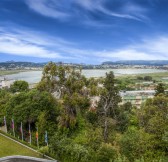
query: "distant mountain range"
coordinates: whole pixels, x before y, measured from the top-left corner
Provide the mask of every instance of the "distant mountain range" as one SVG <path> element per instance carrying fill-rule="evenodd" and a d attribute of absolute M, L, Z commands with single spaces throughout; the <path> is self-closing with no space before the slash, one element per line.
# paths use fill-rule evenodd
<path fill-rule="evenodd" d="M 107 61 L 102 63 L 102 65 L 122 65 L 120 64 L 125 65 L 156 65 L 160 66 L 164 65 L 168 65 L 168 60 L 147 60 L 149 61 L 143 60 L 123 60 L 121 61 Z"/>

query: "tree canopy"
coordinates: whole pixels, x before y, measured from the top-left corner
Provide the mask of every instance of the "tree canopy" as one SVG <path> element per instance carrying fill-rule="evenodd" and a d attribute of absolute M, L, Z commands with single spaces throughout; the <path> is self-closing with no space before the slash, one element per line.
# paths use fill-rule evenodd
<path fill-rule="evenodd" d="M 10 89 L 13 93 L 17 92 L 21 92 L 28 91 L 29 87 L 28 83 L 26 81 L 18 80 L 19 81 L 15 81 L 10 87 Z"/>
<path fill-rule="evenodd" d="M 4 117 L 5 115 L 8 128 L 8 132 L 12 134 L 13 130 L 11 126 L 11 120 L 14 119 L 15 123 L 15 132 L 17 137 L 21 137 L 20 128 L 21 121 L 23 125 L 24 141 L 28 142 L 30 137 L 29 126 L 31 127 L 32 145 L 37 145 L 36 140 L 36 132 L 38 128 L 40 150 L 63 162 L 110 162 L 138 162 L 142 161 L 147 162 L 162 161 L 167 160 L 168 144 L 168 97 L 164 92 L 164 86 L 160 84 L 156 87 L 156 95 L 152 98 L 146 100 L 139 109 L 130 103 L 121 104 L 121 97 L 118 91 L 128 88 L 127 83 L 132 84 L 131 80 L 128 79 L 125 81 L 118 79 L 116 80 L 113 72 L 108 72 L 104 78 L 86 78 L 82 76 L 81 69 L 60 65 L 50 62 L 44 68 L 42 79 L 34 89 L 28 89 L 28 85 L 23 81 L 16 81 L 9 90 L 4 89 L 0 91 L 0 125 L 4 126 Z M 48 147 L 43 139 L 46 131 L 48 132 Z"/>

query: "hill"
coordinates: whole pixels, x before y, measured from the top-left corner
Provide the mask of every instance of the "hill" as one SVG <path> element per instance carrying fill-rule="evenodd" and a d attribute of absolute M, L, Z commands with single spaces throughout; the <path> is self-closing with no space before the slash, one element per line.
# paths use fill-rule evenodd
<path fill-rule="evenodd" d="M 125 60 L 121 61 L 107 61 L 102 63 L 102 65 L 114 65 L 118 64 L 129 65 L 152 65 L 157 66 L 158 65 L 159 66 L 164 65 L 168 65 L 168 60 Z"/>

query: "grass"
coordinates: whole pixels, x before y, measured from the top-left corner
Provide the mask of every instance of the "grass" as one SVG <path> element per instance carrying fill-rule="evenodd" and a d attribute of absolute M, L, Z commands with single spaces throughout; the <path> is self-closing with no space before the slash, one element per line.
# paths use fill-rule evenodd
<path fill-rule="evenodd" d="M 21 145 L 20 145 L 17 143 L 1 135 L 0 136 L 0 157 L 2 157 L 14 155 L 18 155 L 29 156 L 41 158 L 41 155 Z"/>
<path fill-rule="evenodd" d="M 118 76 L 115 78 L 122 79 L 129 79 L 133 80 L 131 79 L 136 80 L 137 78 L 137 76 L 141 76 L 142 77 L 146 76 L 150 76 L 154 79 L 153 80 L 161 81 L 163 79 L 161 78 L 168 77 L 168 72 L 161 72 L 159 73 L 151 73 L 141 74 L 127 75 Z"/>
<path fill-rule="evenodd" d="M 0 72 L 0 76 L 5 75 L 16 74 L 20 72 L 23 72 L 25 70 L 1 70 Z"/>
<path fill-rule="evenodd" d="M 11 74 L 17 74 L 21 72 L 29 72 L 29 71 L 39 71 L 39 70 L 0 70 L 0 76 L 3 76 L 3 75 L 11 75 Z M 41 71 L 41 70 L 40 71 Z"/>

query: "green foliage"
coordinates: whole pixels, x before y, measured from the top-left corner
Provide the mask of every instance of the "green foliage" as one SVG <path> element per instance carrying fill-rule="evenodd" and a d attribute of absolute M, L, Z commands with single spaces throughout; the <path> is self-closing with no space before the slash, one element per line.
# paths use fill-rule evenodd
<path fill-rule="evenodd" d="M 108 139 L 109 125 L 113 124 L 113 127 L 116 119 L 117 119 L 116 112 L 118 107 L 118 103 L 121 102 L 121 97 L 119 95 L 119 90 L 117 86 L 115 85 L 116 81 L 114 77 L 113 71 L 108 74 L 106 72 L 106 77 L 104 83 L 104 91 L 101 95 L 100 100 L 98 107 L 99 120 L 103 128 L 104 128 L 103 133 L 104 140 L 106 143 Z"/>
<path fill-rule="evenodd" d="M 139 77 L 138 75 L 137 80 L 143 80 L 144 78 L 140 76 Z"/>
<path fill-rule="evenodd" d="M 106 143 L 102 143 L 100 147 L 97 152 L 97 156 L 96 154 L 97 158 L 96 161 L 99 162 L 103 162 L 101 161 L 106 162 L 114 162 L 114 160 L 115 160 L 117 156 L 117 152 L 111 144 Z"/>
<path fill-rule="evenodd" d="M 63 108 L 61 112 L 61 114 L 59 118 L 59 122 L 60 128 L 64 129 L 73 130 L 77 128 L 78 127 L 78 123 L 77 116 L 82 115 L 84 114 L 86 110 L 89 106 L 90 104 L 88 98 L 83 98 L 85 97 L 80 96 L 76 93 L 75 93 L 71 96 L 67 96 L 69 95 L 64 96 L 64 99 Z"/>
<path fill-rule="evenodd" d="M 3 118 L 6 114 L 6 108 L 7 104 L 11 97 L 11 95 L 7 90 L 1 89 L 0 90 L 0 118 L 1 122 L 0 120 L 0 126 L 2 124 L 3 126 L 2 122 L 3 124 Z"/>
<path fill-rule="evenodd" d="M 46 91 L 51 92 L 52 90 L 53 89 L 54 89 L 55 78 L 53 77 L 57 76 L 58 72 L 57 69 L 58 71 L 56 64 L 55 64 L 52 62 L 49 63 L 44 67 L 43 74 L 41 81 L 37 86 L 37 89 L 41 91 Z"/>
<path fill-rule="evenodd" d="M 41 81 L 38 85 L 37 88 L 38 89 L 41 91 L 55 92 L 59 93 L 62 98 L 65 94 L 71 95 L 73 93 L 78 92 L 76 93 L 81 93 L 83 87 L 84 87 L 86 80 L 86 78 L 85 77 L 81 75 L 81 71 L 78 71 L 67 66 L 57 66 L 55 63 L 51 62 L 44 67 L 43 74 Z"/>
<path fill-rule="evenodd" d="M 73 142 L 72 139 L 69 138 L 65 136 L 62 136 L 58 134 L 57 134 L 53 137 L 52 142 L 52 147 L 50 147 L 50 151 L 53 152 L 58 153 L 54 156 L 56 156 L 56 158 L 62 161 L 69 162 L 77 162 L 79 161 L 84 162 L 89 161 L 90 157 L 89 152 L 85 147 L 79 144 Z"/>
<path fill-rule="evenodd" d="M 28 91 L 29 87 L 28 83 L 26 81 L 18 80 L 20 81 L 15 81 L 11 86 L 10 88 L 11 92 L 16 93 L 17 92 L 21 92 Z"/>
<path fill-rule="evenodd" d="M 152 99 L 148 100 L 144 106 L 140 109 L 138 115 L 140 127 L 144 129 L 145 133 L 148 133 L 151 137 L 149 142 L 152 146 L 151 154 L 155 157 L 161 157 L 165 155 L 167 151 L 167 141 L 165 140 L 166 134 L 166 133 L 168 130 L 168 120 L 167 116 L 168 112 L 168 99 L 166 96 L 162 95 L 158 95 Z"/>
<path fill-rule="evenodd" d="M 88 111 L 86 114 L 86 118 L 88 121 L 90 123 L 94 125 L 96 124 L 97 125 L 98 120 L 98 116 L 97 112 L 93 111 Z"/>
<path fill-rule="evenodd" d="M 30 122 L 32 133 L 32 142 L 35 143 L 35 136 L 36 126 L 40 127 L 39 128 L 39 141 L 40 145 L 45 143 L 44 142 L 44 134 L 47 129 L 48 131 L 49 136 L 51 136 L 57 128 L 57 120 L 56 120 L 59 114 L 60 106 L 58 102 L 52 97 L 52 95 L 47 92 L 40 92 L 36 90 L 32 90 L 28 92 L 22 92 L 18 94 L 13 95 L 8 101 L 5 107 L 6 116 L 8 127 L 8 131 L 10 131 L 11 127 L 10 128 L 11 119 L 13 118 L 15 122 L 15 127 L 16 133 L 18 136 L 22 136 L 19 132 L 20 123 L 22 122 L 23 124 L 23 129 L 25 130 L 24 135 L 27 140 L 26 136 L 28 136 L 28 126 Z"/>
<path fill-rule="evenodd" d="M 29 140 L 28 128 L 30 123 L 32 138 L 32 146 L 37 145 L 35 137 L 36 127 L 38 127 L 40 150 L 43 153 L 51 155 L 58 160 L 65 162 L 111 162 L 146 162 L 163 161 L 167 154 L 168 150 L 168 97 L 163 92 L 164 86 L 159 84 L 156 90 L 157 94 L 153 99 L 149 99 L 144 103 L 140 109 L 133 107 L 130 102 L 120 106 L 121 98 L 119 94 L 119 90 L 129 90 L 135 81 L 129 77 L 124 79 L 122 78 L 116 80 L 112 72 L 108 73 L 105 78 L 96 79 L 92 78 L 88 79 L 81 75 L 81 70 L 68 67 L 62 65 L 58 66 L 51 62 L 44 67 L 43 76 L 36 89 L 32 90 L 23 90 L 17 85 L 14 91 L 19 93 L 12 93 L 6 90 L 0 90 L 0 123 L 3 127 L 3 116 L 6 116 L 8 127 L 8 131 L 12 133 L 10 123 L 12 118 L 14 119 L 16 135 L 20 137 L 19 127 L 21 122 L 23 123 L 24 137 L 25 142 Z M 97 105 L 91 106 L 91 97 L 101 97 Z M 47 147 L 44 138 L 45 131 L 48 132 L 49 147 Z M 152 80 L 148 76 L 148 80 Z M 140 80 L 143 78 L 136 78 Z"/>
<path fill-rule="evenodd" d="M 38 150 L 43 154 L 48 154 L 49 152 L 49 147 L 47 146 L 43 146 L 45 147 L 42 147 Z"/>
<path fill-rule="evenodd" d="M 28 92 L 23 92 L 12 96 L 7 105 L 6 110 L 8 117 L 9 118 L 11 119 L 13 117 L 19 122 L 23 121 L 24 123 L 28 122 L 32 123 L 37 121 L 38 115 L 39 117 L 40 112 L 45 111 L 47 112 L 50 118 L 51 118 L 55 117 L 56 113 L 56 106 L 57 104 L 55 100 L 49 93 L 45 92 L 40 92 L 36 90 L 32 90 Z"/>
<path fill-rule="evenodd" d="M 147 81 L 152 81 L 152 77 L 150 76 L 144 76 L 144 80 Z"/>
<path fill-rule="evenodd" d="M 134 81 L 128 78 L 124 78 L 126 79 L 116 79 L 116 83 L 119 89 L 125 91 L 134 90 L 134 88 L 132 88 L 132 85 L 134 85 Z"/>
<path fill-rule="evenodd" d="M 136 79 L 140 81 L 144 81 L 142 80 L 147 81 L 152 81 L 153 80 L 152 76 L 147 76 L 141 77 L 143 76 L 137 76 L 137 78 Z"/>
<path fill-rule="evenodd" d="M 132 103 L 127 102 L 129 103 L 126 103 L 118 108 L 117 111 L 117 122 L 118 120 L 117 125 L 117 129 L 122 132 L 126 131 L 128 127 L 131 123 L 130 124 L 131 115 L 133 114 L 132 110 L 133 108 L 131 104 Z"/>
<path fill-rule="evenodd" d="M 101 92 L 101 90 L 102 88 L 98 86 L 98 85 L 102 83 L 102 80 L 98 79 L 90 78 L 89 80 L 88 78 L 86 85 L 87 87 L 90 91 L 89 95 L 92 96 L 96 96 L 100 94 Z"/>
<path fill-rule="evenodd" d="M 160 94 L 165 94 L 165 88 L 163 84 L 161 83 L 159 83 L 155 89 L 155 96 L 156 96 Z"/>
<path fill-rule="evenodd" d="M 143 130 L 129 129 L 128 131 L 124 133 L 123 137 L 122 137 L 120 142 L 121 146 L 121 153 L 126 156 L 129 160 L 131 162 L 136 160 L 134 159 L 140 159 L 142 157 L 149 158 L 147 157 L 154 156 L 152 153 L 152 144 L 150 143 L 150 139 L 153 138 L 149 134 L 144 132 Z"/>

